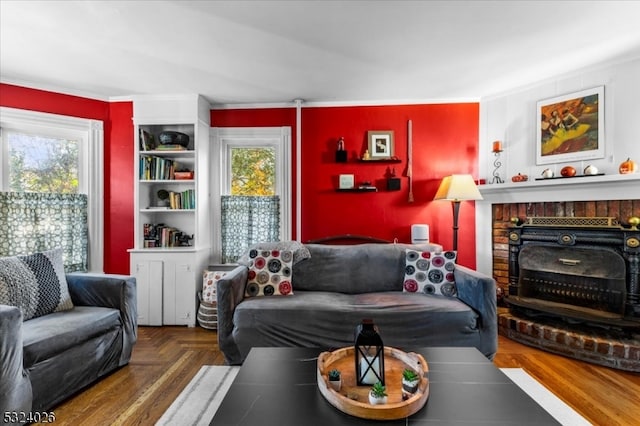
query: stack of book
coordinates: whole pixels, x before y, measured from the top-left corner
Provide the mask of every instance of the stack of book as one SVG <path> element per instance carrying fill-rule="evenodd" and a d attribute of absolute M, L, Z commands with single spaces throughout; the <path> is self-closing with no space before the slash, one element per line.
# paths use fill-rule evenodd
<path fill-rule="evenodd" d="M 178 167 L 178 163 L 174 160 L 161 157 L 146 155 L 140 156 L 139 174 L 141 180 L 171 180 L 175 179 L 175 171 Z"/>
<path fill-rule="evenodd" d="M 192 238 L 176 228 L 170 227 L 162 223 L 156 224 L 145 223 L 143 226 L 144 238 L 143 248 L 157 248 L 176 247 L 188 245 L 188 241 Z"/>
<path fill-rule="evenodd" d="M 193 189 L 189 189 L 181 192 L 177 192 L 169 191 L 169 204 L 171 209 L 195 209 L 195 194 Z"/>

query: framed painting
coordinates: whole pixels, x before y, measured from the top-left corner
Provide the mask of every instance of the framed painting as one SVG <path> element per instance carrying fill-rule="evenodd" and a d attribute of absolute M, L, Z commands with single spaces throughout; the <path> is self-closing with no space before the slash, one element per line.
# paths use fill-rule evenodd
<path fill-rule="evenodd" d="M 372 160 L 381 159 L 389 159 L 393 157 L 393 142 L 394 131 L 368 131 L 368 147 L 370 156 Z"/>
<path fill-rule="evenodd" d="M 594 88 L 548 99 L 537 102 L 536 159 L 536 164 L 540 165 L 605 158 L 604 117 L 604 85 Z"/>

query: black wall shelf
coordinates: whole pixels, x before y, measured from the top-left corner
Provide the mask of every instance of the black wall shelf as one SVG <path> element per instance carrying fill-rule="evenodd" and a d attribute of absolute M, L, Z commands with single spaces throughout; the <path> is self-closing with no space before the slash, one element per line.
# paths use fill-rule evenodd
<path fill-rule="evenodd" d="M 377 188 L 373 187 L 368 187 L 366 188 L 339 188 L 335 190 L 338 192 L 378 192 Z"/>
<path fill-rule="evenodd" d="M 358 159 L 357 161 L 361 163 L 373 163 L 382 164 L 401 163 L 402 161 L 403 160 L 396 158 L 392 158 L 390 159 L 371 159 L 367 160 L 363 159 Z"/>

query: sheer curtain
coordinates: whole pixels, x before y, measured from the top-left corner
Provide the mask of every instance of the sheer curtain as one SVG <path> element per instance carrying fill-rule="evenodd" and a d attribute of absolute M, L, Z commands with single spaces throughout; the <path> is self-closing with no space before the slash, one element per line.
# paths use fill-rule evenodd
<path fill-rule="evenodd" d="M 87 271 L 88 247 L 88 198 L 86 194 L 35 193 L 24 192 L 0 192 L 0 256 L 9 256 L 30 253 L 58 248 L 62 248 L 65 267 L 65 272 L 82 271 Z"/>
<path fill-rule="evenodd" d="M 280 215 L 280 203 L 279 196 L 228 196 L 221 196 L 221 222 L 222 245 L 222 263 L 233 263 L 243 254 L 250 245 L 260 242 L 267 242 L 278 241 L 280 237 L 279 223 Z"/>

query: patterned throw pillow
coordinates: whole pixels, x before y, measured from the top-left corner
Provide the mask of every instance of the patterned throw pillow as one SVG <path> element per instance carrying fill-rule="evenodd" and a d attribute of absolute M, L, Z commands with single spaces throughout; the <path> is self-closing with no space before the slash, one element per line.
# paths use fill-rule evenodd
<path fill-rule="evenodd" d="M 0 258 L 0 304 L 12 305 L 21 309 L 24 321 L 55 312 L 67 310 L 74 308 L 69 292 L 64 269 L 61 248 L 48 251 L 26 255 Z"/>
<path fill-rule="evenodd" d="M 285 295 L 293 295 L 291 281 L 293 253 L 288 250 L 262 250 L 252 249 L 249 254 L 251 261 L 245 295 L 247 297 L 262 296 Z"/>
<path fill-rule="evenodd" d="M 204 271 L 203 281 L 202 300 L 207 303 L 217 303 L 217 298 L 216 289 L 217 283 L 222 277 L 226 275 L 226 272 L 222 271 Z"/>
<path fill-rule="evenodd" d="M 439 252 L 421 251 L 406 249 L 405 275 L 403 289 L 404 292 L 431 294 L 442 295 L 452 297 L 457 294 L 454 277 L 455 264 L 458 252 L 452 251 Z"/>

